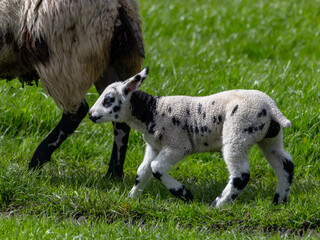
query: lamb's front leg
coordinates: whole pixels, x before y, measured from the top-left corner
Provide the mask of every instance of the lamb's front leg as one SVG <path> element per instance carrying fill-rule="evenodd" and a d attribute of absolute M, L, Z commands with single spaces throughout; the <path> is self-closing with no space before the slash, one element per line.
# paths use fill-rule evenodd
<path fill-rule="evenodd" d="M 151 161 L 156 157 L 159 152 L 151 148 L 152 147 L 148 144 L 147 144 L 145 153 L 143 161 L 141 165 L 139 166 L 136 177 L 135 184 L 129 194 L 129 196 L 133 199 L 137 198 L 138 194 L 140 195 L 152 176 L 151 166 Z"/>
<path fill-rule="evenodd" d="M 193 196 L 191 192 L 187 189 L 186 190 L 185 186 L 178 181 L 171 177 L 168 173 L 168 172 L 172 167 L 175 163 L 179 162 L 183 157 L 183 154 L 180 153 L 175 151 L 166 149 L 167 150 L 162 150 L 158 155 L 151 163 L 151 167 L 153 176 L 164 184 L 173 195 L 181 199 L 186 201 L 193 200 Z"/>

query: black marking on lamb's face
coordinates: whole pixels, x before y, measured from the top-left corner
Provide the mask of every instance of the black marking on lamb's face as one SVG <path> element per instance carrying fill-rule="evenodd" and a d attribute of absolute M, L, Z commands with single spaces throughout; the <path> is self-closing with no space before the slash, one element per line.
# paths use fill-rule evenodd
<path fill-rule="evenodd" d="M 202 111 L 202 104 L 199 103 L 198 106 L 198 114 L 201 115 Z"/>
<path fill-rule="evenodd" d="M 231 116 L 232 116 L 236 113 L 238 109 L 238 105 L 236 105 L 233 110 L 232 109 Z"/>
<path fill-rule="evenodd" d="M 279 203 L 279 199 L 280 195 L 277 193 L 275 193 L 275 195 L 272 202 L 274 203 L 272 204 L 278 204 Z"/>
<path fill-rule="evenodd" d="M 158 180 L 161 180 L 162 174 L 159 172 L 152 172 L 153 176 Z"/>
<path fill-rule="evenodd" d="M 156 125 L 154 120 L 154 116 L 157 115 L 156 107 L 157 107 L 158 98 L 154 97 L 153 96 L 138 90 L 132 93 L 130 100 L 132 115 L 142 122 L 145 123 L 148 129 L 149 133 L 153 134 L 154 133 L 154 129 Z"/>
<path fill-rule="evenodd" d="M 136 185 L 140 184 L 139 183 L 139 179 L 138 181 L 139 175 L 136 175 L 135 184 Z"/>
<path fill-rule="evenodd" d="M 134 77 L 135 81 L 140 81 L 141 79 L 141 75 L 139 74 Z"/>
<path fill-rule="evenodd" d="M 294 164 L 292 163 L 293 162 L 287 159 L 286 158 L 283 162 L 283 168 L 288 174 L 288 181 L 291 186 L 294 174 Z"/>
<path fill-rule="evenodd" d="M 103 100 L 102 105 L 106 108 L 110 107 L 115 101 L 115 97 L 113 97 L 112 93 L 109 93 L 105 95 Z"/>
<path fill-rule="evenodd" d="M 244 188 L 247 184 L 250 178 L 250 173 L 244 173 L 239 177 L 233 178 L 232 185 L 239 190 L 243 190 Z"/>
<path fill-rule="evenodd" d="M 266 138 L 272 138 L 276 137 L 279 133 L 280 131 L 280 127 L 279 123 L 276 122 L 272 119 L 270 123 L 270 125 L 265 137 Z"/>
<path fill-rule="evenodd" d="M 262 124 L 258 126 L 250 126 L 247 128 L 245 128 L 243 132 L 247 133 L 252 134 L 260 130 L 260 131 L 263 130 L 263 129 L 265 125 L 266 124 Z"/>
<path fill-rule="evenodd" d="M 121 107 L 119 106 L 114 106 L 113 108 L 113 112 L 117 112 L 120 111 Z"/>
<path fill-rule="evenodd" d="M 168 109 L 169 114 L 170 113 L 172 112 L 172 108 L 170 106 Z"/>
<path fill-rule="evenodd" d="M 257 115 L 258 119 L 259 118 L 267 116 L 267 112 L 266 109 L 263 108 Z"/>
<path fill-rule="evenodd" d="M 175 125 L 179 126 L 181 122 L 180 121 L 178 118 L 174 117 L 172 119 L 172 123 Z"/>
<path fill-rule="evenodd" d="M 175 189 L 169 189 L 170 192 L 176 197 L 182 200 L 187 201 L 192 201 L 194 198 L 191 192 L 182 185 L 182 187 L 177 190 Z"/>

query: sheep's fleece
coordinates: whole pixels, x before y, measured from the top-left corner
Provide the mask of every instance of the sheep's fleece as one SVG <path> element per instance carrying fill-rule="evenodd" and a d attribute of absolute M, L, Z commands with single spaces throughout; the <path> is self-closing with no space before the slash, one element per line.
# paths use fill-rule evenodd
<path fill-rule="evenodd" d="M 45 90 L 54 100 L 57 106 L 63 110 L 63 115 L 61 120 L 55 128 L 39 146 L 35 152 L 29 165 L 31 169 L 39 167 L 51 159 L 51 155 L 68 136 L 73 133 L 87 113 L 89 109 L 86 99 L 86 94 L 93 83 L 100 94 L 108 84 L 117 81 L 123 81 L 140 71 L 144 55 L 141 21 L 137 0 L 0 0 L 0 79 L 11 80 L 17 78 L 23 83 L 33 84 L 34 80 L 37 84 L 39 78 Z M 118 177 L 122 176 L 123 165 L 130 128 L 123 124 L 114 124 L 114 131 L 118 133 L 115 137 L 114 146 L 110 163 L 111 171 Z"/>
<path fill-rule="evenodd" d="M 131 127 L 143 133 L 147 145 L 144 159 L 138 170 L 135 184 L 130 193 L 131 198 L 136 198 L 143 190 L 152 175 L 163 183 L 173 195 L 186 200 L 192 200 L 194 195 L 180 183 L 171 177 L 168 173 L 172 166 L 186 156 L 195 153 L 217 151 L 221 150 L 230 174 L 229 181 L 222 194 L 211 203 L 213 207 L 220 206 L 229 201 L 234 200 L 248 183 L 250 175 L 249 163 L 247 156 L 250 148 L 255 144 L 259 146 L 268 161 L 274 169 L 278 179 L 278 186 L 273 200 L 275 204 L 287 201 L 293 177 L 294 167 L 291 156 L 283 150 L 282 135 L 282 128 L 291 126 L 290 121 L 284 117 L 272 99 L 264 93 L 254 90 L 231 90 L 204 97 L 176 96 L 160 97 L 154 97 L 137 89 L 148 74 L 148 68 L 123 83 L 119 82 L 109 85 L 88 113 L 91 120 L 98 123 L 106 121 L 116 121 L 125 122 Z"/>

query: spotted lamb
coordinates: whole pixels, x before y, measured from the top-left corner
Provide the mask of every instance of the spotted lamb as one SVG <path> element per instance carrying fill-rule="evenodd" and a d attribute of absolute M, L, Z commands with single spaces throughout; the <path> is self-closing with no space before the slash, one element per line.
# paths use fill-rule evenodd
<path fill-rule="evenodd" d="M 144 159 L 138 170 L 135 184 L 130 193 L 130 198 L 136 198 L 143 190 L 152 175 L 163 183 L 174 196 L 186 200 L 192 200 L 194 195 L 183 185 L 168 174 L 170 169 L 185 156 L 196 153 L 222 150 L 225 161 L 230 175 L 228 184 L 220 195 L 212 202 L 211 206 L 216 207 L 235 199 L 248 183 L 250 175 L 248 156 L 249 149 L 255 144 L 259 146 L 269 163 L 274 169 L 278 179 L 278 184 L 273 201 L 276 204 L 287 201 L 294 172 L 294 167 L 291 156 L 284 150 L 282 139 L 282 128 L 288 127 L 292 124 L 280 111 L 273 100 L 264 93 L 254 90 L 231 90 L 208 96 L 202 97 L 179 96 L 155 97 L 137 89 L 148 74 L 148 67 L 140 73 L 124 82 L 117 82 L 110 85 L 106 88 L 89 112 L 90 119 L 97 123 L 108 121 L 123 122 L 142 133 L 147 144 Z"/>

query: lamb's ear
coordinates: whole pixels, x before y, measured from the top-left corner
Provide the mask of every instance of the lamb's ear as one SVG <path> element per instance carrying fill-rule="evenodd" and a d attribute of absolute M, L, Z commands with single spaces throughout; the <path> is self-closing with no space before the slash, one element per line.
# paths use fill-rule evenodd
<path fill-rule="evenodd" d="M 129 92 L 136 91 L 141 85 L 141 84 L 146 77 L 147 77 L 149 69 L 147 66 L 146 68 L 142 70 L 142 71 L 131 78 L 125 82 L 124 81 L 124 86 L 123 90 L 125 94 L 128 94 Z"/>

